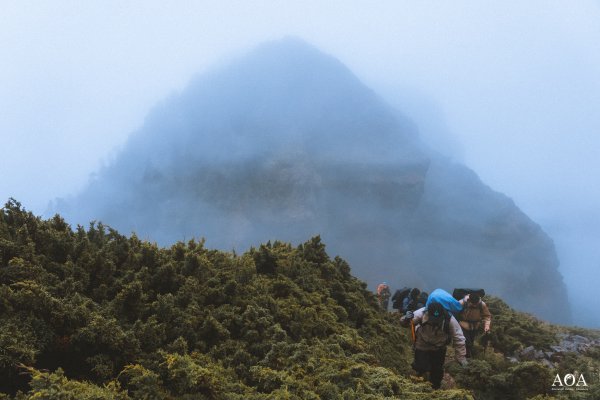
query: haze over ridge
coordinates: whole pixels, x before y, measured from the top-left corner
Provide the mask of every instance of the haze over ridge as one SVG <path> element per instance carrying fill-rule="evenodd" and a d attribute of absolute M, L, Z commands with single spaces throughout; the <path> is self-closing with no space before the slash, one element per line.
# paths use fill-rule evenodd
<path fill-rule="evenodd" d="M 460 0 L 448 3 L 382 1 L 377 3 L 296 1 L 251 3 L 226 0 L 210 3 L 146 1 L 144 7 L 112 0 L 100 3 L 59 1 L 45 4 L 22 1 L 5 3 L 0 14 L 0 43 L 6 62 L 0 64 L 0 138 L 0 191 L 3 199 L 16 198 L 37 214 L 44 214 L 49 200 L 79 192 L 91 173 L 112 159 L 131 131 L 138 129 L 151 106 L 173 91 L 182 91 L 192 75 L 258 43 L 290 34 L 302 37 L 343 61 L 360 79 L 417 123 L 421 136 L 434 148 L 472 168 L 488 185 L 507 195 L 554 239 L 577 325 L 600 327 L 600 319 L 594 309 L 599 285 L 600 193 L 600 160 L 597 156 L 600 115 L 595 109 L 600 102 L 600 34 L 600 4 L 595 0 L 584 0 L 574 3 L 540 1 L 484 3 Z"/>
<path fill-rule="evenodd" d="M 121 153 L 107 166 L 78 198 L 58 208 L 73 221 L 99 219 L 124 232 L 133 230 L 152 239 L 165 242 L 202 235 L 215 247 L 240 249 L 271 239 L 298 242 L 313 234 L 320 234 L 333 251 L 348 259 L 358 275 L 373 285 L 379 280 L 424 287 L 480 286 L 505 297 L 510 304 L 553 321 L 568 322 L 570 312 L 552 241 L 507 198 L 485 186 L 473 172 L 427 149 L 419 140 L 415 125 L 396 113 L 337 60 L 294 38 L 261 46 L 223 69 L 199 77 L 179 95 L 171 97 L 153 110 L 143 127 L 131 137 Z"/>

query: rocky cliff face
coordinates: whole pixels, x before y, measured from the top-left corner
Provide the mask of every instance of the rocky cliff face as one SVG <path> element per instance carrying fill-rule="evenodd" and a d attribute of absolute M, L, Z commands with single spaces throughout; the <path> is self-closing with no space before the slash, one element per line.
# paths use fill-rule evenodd
<path fill-rule="evenodd" d="M 319 233 L 329 245 L 329 251 L 350 260 L 356 275 L 373 285 L 384 279 L 394 285 L 409 285 L 431 290 L 436 287 L 479 286 L 506 299 L 512 305 L 553 321 L 568 322 L 569 307 L 552 240 L 505 196 L 490 189 L 472 171 L 432 153 L 419 142 L 417 130 L 409 120 L 397 114 L 338 61 L 297 40 L 289 39 L 264 45 L 226 67 L 197 78 L 185 91 L 166 100 L 150 113 L 143 128 L 133 134 L 124 149 L 111 165 L 105 167 L 80 195 L 63 203 L 59 211 L 75 224 L 98 219 L 124 232 L 131 231 L 164 243 L 204 236 L 210 246 L 241 250 L 273 238 L 299 243 Z"/>

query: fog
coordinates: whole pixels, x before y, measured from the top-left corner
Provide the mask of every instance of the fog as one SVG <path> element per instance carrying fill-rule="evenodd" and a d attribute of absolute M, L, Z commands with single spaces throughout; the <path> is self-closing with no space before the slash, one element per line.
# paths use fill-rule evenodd
<path fill-rule="evenodd" d="M 600 170 L 599 147 L 600 114 L 595 110 L 600 102 L 600 6 L 598 2 L 504 2 L 496 4 L 476 2 L 428 3 L 379 2 L 376 7 L 365 2 L 269 2 L 182 3 L 145 2 L 143 8 L 110 1 L 94 4 L 55 2 L 51 4 L 18 1 L 2 3 L 0 11 L 0 46 L 3 61 L 0 65 L 0 199 L 16 198 L 36 214 L 46 213 L 49 201 L 77 193 L 101 166 L 110 163 L 131 133 L 143 126 L 146 115 L 156 104 L 181 91 L 194 77 L 233 58 L 261 42 L 289 35 L 300 37 L 339 59 L 365 82 L 416 123 L 422 138 L 437 150 L 466 164 L 494 189 L 507 195 L 553 238 L 573 306 L 575 323 L 600 326 L 600 322 L 589 320 L 599 280 L 600 198 Z"/>

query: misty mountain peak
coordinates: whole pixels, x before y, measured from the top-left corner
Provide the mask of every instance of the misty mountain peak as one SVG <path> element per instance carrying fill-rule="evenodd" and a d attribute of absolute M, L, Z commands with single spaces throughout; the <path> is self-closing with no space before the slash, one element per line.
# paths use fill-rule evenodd
<path fill-rule="evenodd" d="M 210 78 L 219 80 L 220 77 L 242 87 L 237 87 L 253 91 L 275 90 L 279 94 L 293 95 L 290 100 L 294 101 L 294 94 L 298 95 L 312 92 L 313 97 L 328 92 L 353 90 L 364 93 L 372 92 L 361 83 L 344 64 L 335 58 L 322 52 L 315 47 L 295 37 L 287 37 L 283 39 L 269 42 L 258 46 L 234 60 L 230 65 L 220 70 L 216 70 Z"/>
<path fill-rule="evenodd" d="M 289 149 L 318 158 L 331 158 L 347 161 L 368 156 L 374 159 L 399 161 L 409 156 L 422 157 L 414 142 L 414 129 L 372 91 L 363 84 L 341 62 L 299 39 L 291 37 L 261 45 L 236 59 L 228 65 L 198 76 L 181 94 L 164 102 L 149 116 L 143 129 L 133 137 L 126 150 L 133 158 L 140 149 L 146 155 L 159 151 L 164 154 L 165 147 L 190 158 L 206 160 L 254 157 L 257 152 L 276 153 L 286 157 Z M 157 148 L 153 148 L 154 142 L 160 142 Z"/>
<path fill-rule="evenodd" d="M 296 37 L 287 37 L 282 39 L 265 43 L 258 46 L 245 55 L 246 60 L 241 62 L 247 66 L 254 64 L 266 74 L 272 74 L 271 78 L 292 81 L 304 78 L 309 81 L 321 82 L 324 77 L 330 78 L 332 74 L 338 76 L 341 80 L 354 78 L 352 72 L 337 59 L 330 55 L 324 53 L 315 47 Z M 256 70 L 250 71 L 256 74 Z"/>
<path fill-rule="evenodd" d="M 506 197 L 488 188 L 470 169 L 437 157 L 420 143 L 413 128 L 358 79 L 340 61 L 293 37 L 261 45 L 228 64 L 197 77 L 182 93 L 168 99 L 150 113 L 143 127 L 133 135 L 113 163 L 103 170 L 75 200 L 59 211 L 83 224 L 98 219 L 123 231 L 131 231 L 164 243 L 202 235 L 212 247 L 243 249 L 275 238 L 296 243 L 318 234 L 327 240 L 334 252 L 350 260 L 357 273 L 371 284 L 384 280 L 423 288 L 460 286 L 484 288 L 510 299 L 514 305 L 556 321 L 556 315 L 569 316 L 566 293 L 551 240 Z"/>

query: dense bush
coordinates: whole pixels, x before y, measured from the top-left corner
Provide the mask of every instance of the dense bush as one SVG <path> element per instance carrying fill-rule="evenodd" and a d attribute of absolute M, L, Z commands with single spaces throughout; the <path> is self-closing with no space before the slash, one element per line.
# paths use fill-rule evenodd
<path fill-rule="evenodd" d="M 528 385 L 529 380 L 545 381 L 551 371 L 537 363 L 509 364 L 498 351 L 509 352 L 526 345 L 548 346 L 554 342 L 553 329 L 511 310 L 497 298 L 489 302 L 497 323 L 491 351 L 465 369 L 451 366 L 458 388 L 435 391 L 420 379 L 411 376 L 410 364 L 412 357 L 409 333 L 398 326 L 397 314 L 382 313 L 364 283 L 351 276 L 349 265 L 338 257 L 331 260 L 318 236 L 297 247 L 281 242 L 267 243 L 240 255 L 205 248 L 203 241 L 179 242 L 168 248 L 122 235 L 98 222 L 73 230 L 58 216 L 45 221 L 24 210 L 19 203 L 11 199 L 0 213 L 0 398 L 26 399 L 381 399 L 385 398 L 434 399 L 498 398 L 497 393 L 508 393 L 515 398 L 545 393 L 547 388 Z"/>

